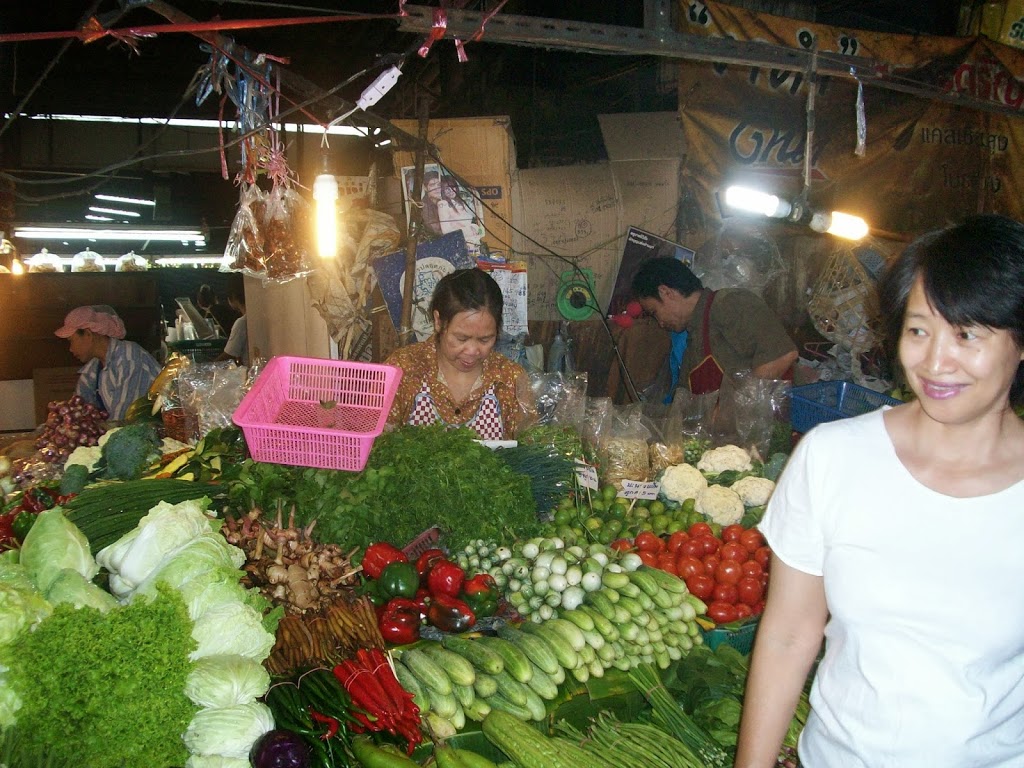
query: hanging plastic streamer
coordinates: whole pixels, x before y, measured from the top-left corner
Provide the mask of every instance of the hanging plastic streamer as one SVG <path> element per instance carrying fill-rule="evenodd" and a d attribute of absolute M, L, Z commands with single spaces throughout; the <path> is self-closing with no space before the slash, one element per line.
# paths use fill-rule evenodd
<path fill-rule="evenodd" d="M 420 47 L 417 52 L 421 58 L 426 58 L 434 42 L 443 38 L 447 27 L 447 15 L 445 9 L 439 8 L 435 8 L 433 12 L 433 18 L 431 31 Z"/>
<path fill-rule="evenodd" d="M 855 155 L 858 157 L 864 157 L 866 153 L 866 118 L 864 100 L 863 84 L 858 78 L 857 83 L 856 118 L 856 130 L 857 136 L 856 140 Z"/>

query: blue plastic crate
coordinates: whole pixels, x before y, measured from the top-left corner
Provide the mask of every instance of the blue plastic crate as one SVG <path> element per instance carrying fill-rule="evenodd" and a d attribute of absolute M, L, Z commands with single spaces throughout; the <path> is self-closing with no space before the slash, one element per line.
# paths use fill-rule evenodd
<path fill-rule="evenodd" d="M 703 631 L 704 643 L 713 651 L 720 645 L 725 644 L 731 646 L 744 655 L 749 655 L 752 650 L 756 633 L 759 623 L 759 615 L 736 623 Z"/>
<path fill-rule="evenodd" d="M 804 433 L 818 424 L 864 414 L 886 405 L 895 405 L 902 402 L 894 398 L 848 381 L 826 381 L 793 388 L 791 402 L 791 421 L 794 431 Z"/>

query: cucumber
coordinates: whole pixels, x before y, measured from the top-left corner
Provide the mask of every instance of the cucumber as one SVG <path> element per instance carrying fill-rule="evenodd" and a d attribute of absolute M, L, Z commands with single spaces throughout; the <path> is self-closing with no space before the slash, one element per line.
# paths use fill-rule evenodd
<path fill-rule="evenodd" d="M 500 638 L 507 640 L 518 646 L 535 665 L 548 674 L 554 675 L 562 667 L 549 643 L 542 638 L 532 635 L 528 635 L 521 630 L 506 626 L 498 627 L 497 633 Z"/>
<path fill-rule="evenodd" d="M 606 638 L 600 633 L 595 631 L 583 632 L 587 645 L 597 651 L 604 647 L 606 643 Z"/>
<path fill-rule="evenodd" d="M 638 586 L 649 596 L 653 598 L 662 588 L 650 571 L 655 569 L 639 569 L 628 574 L 629 580 Z"/>
<path fill-rule="evenodd" d="M 460 705 L 464 708 L 470 706 L 477 696 L 474 689 L 472 686 L 457 685 L 453 684 L 453 692 Z"/>
<path fill-rule="evenodd" d="M 504 661 L 503 656 L 497 653 L 487 644 L 481 641 L 488 639 L 483 637 L 473 640 L 452 636 L 446 636 L 442 641 L 444 648 L 461 656 L 482 672 L 493 675 L 501 672 L 504 668 Z"/>
<path fill-rule="evenodd" d="M 503 664 L 503 669 L 497 670 L 507 672 L 510 676 L 522 683 L 528 683 L 534 673 L 534 667 L 530 660 L 522 650 L 513 643 L 499 637 L 481 637 L 480 642 L 490 651 L 499 656 Z"/>
<path fill-rule="evenodd" d="M 399 659 L 428 690 L 432 698 L 434 691 L 442 695 L 452 695 L 451 680 L 443 669 L 421 650 L 415 647 L 405 650 Z"/>
<path fill-rule="evenodd" d="M 514 679 L 506 672 L 502 672 L 493 676 L 497 686 L 497 695 L 501 696 L 517 706 L 525 707 L 527 703 L 527 691 L 529 690 L 525 684 L 521 683 Z"/>
<path fill-rule="evenodd" d="M 645 612 L 645 610 L 638 600 L 627 597 L 622 597 L 616 607 L 617 608 L 624 608 L 633 618 L 638 617 Z"/>
<path fill-rule="evenodd" d="M 464 749 L 455 749 L 454 752 L 456 757 L 460 760 L 465 768 L 497 768 L 494 762 L 475 752 Z"/>
<path fill-rule="evenodd" d="M 405 665 L 401 663 L 394 663 L 396 677 L 400 685 L 413 696 L 413 703 L 422 711 L 429 709 L 430 700 L 419 681 Z"/>
<path fill-rule="evenodd" d="M 366 737 L 355 737 L 352 742 L 352 750 L 359 763 L 366 768 L 419 768 L 419 764 L 401 755 L 386 751 L 376 746 Z"/>
<path fill-rule="evenodd" d="M 572 622 L 559 618 L 554 618 L 544 623 L 544 626 L 555 631 L 567 641 L 575 651 L 580 652 L 586 644 L 585 637 L 582 630 Z"/>
<path fill-rule="evenodd" d="M 572 645 L 553 629 L 544 629 L 544 624 L 525 623 L 523 627 L 523 632 L 539 638 L 546 642 L 551 648 L 555 655 L 559 664 L 567 669 L 572 669 L 579 665 L 579 658 Z"/>
<path fill-rule="evenodd" d="M 605 571 L 602 575 L 602 584 L 606 587 L 618 591 L 623 587 L 630 583 L 630 577 L 629 573 L 623 572 L 618 573 L 610 571 Z"/>
<path fill-rule="evenodd" d="M 448 694 L 441 694 L 434 690 L 430 690 L 428 693 L 430 700 L 430 710 L 442 717 L 447 719 L 455 725 L 453 718 L 456 713 L 460 709 L 458 701 L 452 693 Z"/>
<path fill-rule="evenodd" d="M 492 709 L 485 699 L 477 697 L 473 701 L 469 706 L 462 707 L 467 718 L 476 722 L 482 722 Z"/>
<path fill-rule="evenodd" d="M 485 673 L 479 673 L 476 678 L 473 686 L 477 699 L 486 699 L 497 693 L 497 683 L 492 676 Z"/>
<path fill-rule="evenodd" d="M 558 686 L 551 677 L 535 666 L 533 666 L 533 675 L 527 683 L 527 686 L 544 700 L 552 700 L 558 697 Z"/>
<path fill-rule="evenodd" d="M 661 590 L 676 594 L 685 595 L 689 592 L 684 580 L 681 579 L 657 568 L 642 568 L 635 572 L 642 572 L 651 577 L 657 583 Z"/>
<path fill-rule="evenodd" d="M 561 612 L 559 616 L 560 618 L 571 622 L 585 632 L 595 630 L 594 622 L 591 616 L 583 610 L 580 608 Z"/>
<path fill-rule="evenodd" d="M 547 716 L 546 706 L 543 699 L 534 691 L 527 687 L 526 692 L 526 708 L 531 714 L 532 720 L 540 722 L 544 721 Z"/>
<path fill-rule="evenodd" d="M 429 642 L 417 647 L 428 656 L 439 666 L 444 670 L 453 684 L 465 686 L 472 686 L 476 675 L 473 665 L 464 657 L 435 643 Z"/>
<path fill-rule="evenodd" d="M 531 712 L 525 706 L 521 706 L 514 704 L 500 695 L 496 694 L 486 700 L 491 707 L 492 711 L 488 718 L 492 717 L 497 710 L 511 715 L 519 721 L 524 722 L 529 721 L 532 716 Z M 542 768 L 542 765 L 538 765 L 537 768 Z M 517 757 L 516 762 L 520 762 Z M 485 718 L 484 723 L 488 722 Z"/>
<path fill-rule="evenodd" d="M 614 605 L 602 591 L 598 591 L 587 594 L 586 603 L 592 607 L 601 615 L 606 619 L 610 621 L 614 619 Z"/>
<path fill-rule="evenodd" d="M 593 620 L 594 628 L 604 636 L 607 641 L 612 642 L 618 638 L 619 634 L 618 630 L 612 622 L 601 613 L 591 606 L 583 605 L 579 610 L 587 614 Z"/>

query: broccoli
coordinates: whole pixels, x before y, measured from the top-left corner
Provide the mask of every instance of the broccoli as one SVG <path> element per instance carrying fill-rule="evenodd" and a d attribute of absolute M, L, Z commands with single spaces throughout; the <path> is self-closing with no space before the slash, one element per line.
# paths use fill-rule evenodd
<path fill-rule="evenodd" d="M 104 478 L 116 480 L 132 480 L 139 479 L 147 467 L 161 456 L 161 440 L 152 424 L 143 423 L 125 425 L 111 434 L 109 438 L 103 445 L 100 461 L 97 466 Z"/>
<path fill-rule="evenodd" d="M 71 464 L 65 470 L 65 472 L 60 482 L 60 495 L 67 496 L 79 493 L 88 483 L 90 479 L 90 473 L 89 468 L 81 464 Z"/>

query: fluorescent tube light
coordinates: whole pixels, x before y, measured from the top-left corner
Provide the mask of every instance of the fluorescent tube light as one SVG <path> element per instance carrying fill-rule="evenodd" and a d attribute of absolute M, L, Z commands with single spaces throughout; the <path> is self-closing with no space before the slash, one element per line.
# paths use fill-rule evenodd
<path fill-rule="evenodd" d="M 98 213 L 110 214 L 114 216 L 139 217 L 142 215 L 139 212 L 95 206 L 90 206 L 88 210 Z"/>
<path fill-rule="evenodd" d="M 215 130 L 222 128 L 226 130 L 234 130 L 238 127 L 236 121 L 220 121 L 209 119 L 194 119 L 174 118 L 169 120 L 162 118 L 131 118 L 114 116 L 57 114 L 43 115 L 35 115 L 21 114 L 21 119 L 38 120 L 46 120 L 87 123 L 105 123 L 143 125 L 169 125 L 173 127 L 196 128 Z M 299 123 L 285 124 L 276 123 L 272 126 L 277 130 L 288 130 L 297 132 L 322 134 L 325 132 L 323 126 Z M 369 129 L 345 125 L 331 126 L 326 132 L 332 135 L 368 136 Z M 5 113 L 5 117 L 10 117 L 9 113 Z"/>
<path fill-rule="evenodd" d="M 851 240 L 859 240 L 865 237 L 869 231 L 868 225 L 862 218 L 846 213 L 834 211 L 830 213 L 815 213 L 809 224 L 810 228 L 816 232 L 825 233 Z"/>
<path fill-rule="evenodd" d="M 104 222 L 108 222 L 113 221 L 113 218 L 106 216 L 102 216 L 89 214 L 85 214 L 84 218 L 91 221 Z"/>
<path fill-rule="evenodd" d="M 109 202 L 135 205 L 156 206 L 155 200 L 101 194 L 97 194 L 93 197 L 98 200 Z"/>
<path fill-rule="evenodd" d="M 792 207 L 788 202 L 774 195 L 739 186 L 729 186 L 725 192 L 725 202 L 728 206 L 749 212 L 775 218 L 784 218 L 790 214 Z"/>
<path fill-rule="evenodd" d="M 120 228 L 107 227 L 29 226 L 16 226 L 13 233 L 15 237 L 33 240 L 59 240 L 138 241 L 142 240 L 159 241 L 179 241 L 184 243 L 193 242 L 199 245 L 205 245 L 205 237 L 199 229 Z"/>
<path fill-rule="evenodd" d="M 184 256 L 164 257 L 155 259 L 154 262 L 160 266 L 173 266 L 190 265 L 194 266 L 211 265 L 220 265 L 224 263 L 225 259 L 224 255 L 211 255 L 207 256 Z"/>

